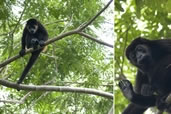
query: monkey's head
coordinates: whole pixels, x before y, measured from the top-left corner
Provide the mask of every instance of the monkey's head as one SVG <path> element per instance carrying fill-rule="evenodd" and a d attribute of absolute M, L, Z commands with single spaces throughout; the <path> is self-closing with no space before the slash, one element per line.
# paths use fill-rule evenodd
<path fill-rule="evenodd" d="M 148 41 L 149 42 L 151 41 L 143 38 L 138 38 L 133 41 L 132 42 L 127 48 L 126 53 L 126 55 L 128 59 L 131 63 L 139 68 L 144 67 L 146 67 L 152 64 L 153 64 L 153 53 L 150 52 L 153 50 L 155 50 L 149 45 Z"/>
<path fill-rule="evenodd" d="M 35 19 L 29 19 L 27 22 L 26 27 L 29 33 L 34 34 L 37 32 L 38 28 L 38 21 Z"/>

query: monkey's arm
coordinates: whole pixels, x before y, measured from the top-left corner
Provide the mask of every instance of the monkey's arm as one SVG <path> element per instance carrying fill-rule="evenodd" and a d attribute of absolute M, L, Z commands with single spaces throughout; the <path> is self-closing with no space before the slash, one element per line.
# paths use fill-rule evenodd
<path fill-rule="evenodd" d="M 119 82 L 119 86 L 124 96 L 133 103 L 134 103 L 140 106 L 144 107 L 148 107 L 155 106 L 156 102 L 156 96 L 153 95 L 149 96 L 145 96 L 138 94 L 136 94 L 133 90 L 132 84 L 127 80 L 123 80 Z"/>
<path fill-rule="evenodd" d="M 130 104 L 126 107 L 122 113 L 123 114 L 144 114 L 144 113 L 147 108 L 138 106 L 136 104 L 132 103 Z"/>
<path fill-rule="evenodd" d="M 22 48 L 19 53 L 20 56 L 23 56 L 25 53 L 26 41 L 26 30 L 25 28 L 21 39 Z"/>
<path fill-rule="evenodd" d="M 39 44 L 42 48 L 45 44 L 45 41 L 49 40 L 48 39 L 48 33 L 45 31 L 41 33 L 43 33 L 44 34 L 39 34 L 38 38 L 39 40 Z"/>

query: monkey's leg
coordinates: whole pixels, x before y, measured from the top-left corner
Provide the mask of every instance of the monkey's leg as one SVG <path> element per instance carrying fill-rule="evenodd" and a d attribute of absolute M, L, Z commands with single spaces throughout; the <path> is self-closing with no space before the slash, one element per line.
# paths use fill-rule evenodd
<path fill-rule="evenodd" d="M 37 59 L 41 51 L 42 50 L 38 50 L 38 51 L 33 52 L 30 58 L 28 63 L 25 68 L 21 76 L 20 77 L 20 78 L 17 82 L 17 84 L 23 83 L 22 82 L 31 68 Z"/>

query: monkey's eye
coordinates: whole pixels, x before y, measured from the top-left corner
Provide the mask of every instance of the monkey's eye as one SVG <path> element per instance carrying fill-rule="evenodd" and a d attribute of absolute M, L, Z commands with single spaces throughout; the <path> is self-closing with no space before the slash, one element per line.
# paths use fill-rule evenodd
<path fill-rule="evenodd" d="M 33 26 L 28 26 L 26 27 L 30 30 L 31 29 L 35 29 L 36 27 L 36 25 L 31 25 Z"/>
<path fill-rule="evenodd" d="M 32 28 L 35 29 L 36 27 L 36 25 L 33 25 Z"/>
<path fill-rule="evenodd" d="M 145 53 L 145 52 L 144 48 L 140 47 L 138 47 L 137 49 L 136 47 L 136 52 L 141 52 Z"/>
<path fill-rule="evenodd" d="M 143 49 L 141 48 L 137 48 L 137 51 L 143 51 Z"/>
<path fill-rule="evenodd" d="M 27 26 L 27 28 L 29 31 L 32 27 L 31 26 Z"/>

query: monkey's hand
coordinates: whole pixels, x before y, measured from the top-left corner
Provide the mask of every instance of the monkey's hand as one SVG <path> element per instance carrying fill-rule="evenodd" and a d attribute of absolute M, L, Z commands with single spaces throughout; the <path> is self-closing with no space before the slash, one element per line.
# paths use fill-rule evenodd
<path fill-rule="evenodd" d="M 156 102 L 156 105 L 159 110 L 163 110 L 168 108 L 169 106 L 170 105 L 166 103 L 166 96 L 162 96 L 164 97 L 159 97 Z"/>
<path fill-rule="evenodd" d="M 132 85 L 130 81 L 126 80 L 122 80 L 119 82 L 119 86 L 124 96 L 131 101 L 133 99 L 134 93 Z"/>
<path fill-rule="evenodd" d="M 41 47 L 45 46 L 45 43 L 42 39 L 40 42 L 39 40 L 39 44 Z"/>
<path fill-rule="evenodd" d="M 34 38 L 31 40 L 31 44 L 34 45 L 38 45 L 39 43 L 38 39 Z"/>
<path fill-rule="evenodd" d="M 38 49 L 37 48 L 39 44 L 39 40 L 35 38 L 34 37 L 31 41 L 31 43 L 34 49 Z"/>
<path fill-rule="evenodd" d="M 24 56 L 25 52 L 25 49 L 22 49 L 19 53 L 20 56 Z"/>

